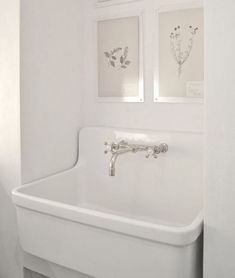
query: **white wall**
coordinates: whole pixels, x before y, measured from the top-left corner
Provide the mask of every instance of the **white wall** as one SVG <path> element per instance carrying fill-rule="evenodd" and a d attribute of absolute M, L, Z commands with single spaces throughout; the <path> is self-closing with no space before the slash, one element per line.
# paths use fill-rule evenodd
<path fill-rule="evenodd" d="M 24 183 L 65 169 L 73 166 L 77 158 L 77 135 L 81 122 L 81 103 L 80 99 L 83 92 L 81 88 L 82 78 L 81 66 L 82 54 L 82 38 L 81 33 L 84 27 L 82 20 L 83 8 L 83 0 L 21 0 L 21 117 L 22 139 L 22 178 Z"/>
<path fill-rule="evenodd" d="M 145 0 L 139 2 L 98 9 L 94 10 L 94 1 L 87 1 L 87 10 L 84 24 L 85 28 L 84 47 L 85 51 L 84 60 L 85 84 L 83 98 L 83 125 L 93 125 L 112 126 L 138 128 L 194 131 L 203 130 L 203 104 L 177 104 L 153 103 L 153 73 L 152 75 L 153 61 L 152 51 L 153 41 L 154 9 L 162 5 L 172 4 L 193 1 L 165 0 Z M 131 10 L 135 11 L 142 8 L 144 12 L 144 45 L 145 67 L 145 103 L 97 103 L 95 99 L 97 93 L 96 78 L 96 69 L 94 65 L 95 57 L 95 47 L 96 43 L 94 35 L 94 20 L 97 15 L 122 12 Z"/>
<path fill-rule="evenodd" d="M 206 55 L 207 110 L 206 115 L 207 134 L 206 161 L 206 187 L 205 206 L 206 204 L 205 217 L 205 278 L 230 278 L 235 277 L 235 174 L 235 150 L 234 146 L 235 140 L 235 60 L 234 52 L 235 46 L 235 0 L 206 0 Z"/>
<path fill-rule="evenodd" d="M 15 187 L 21 185 L 20 164 L 20 127 L 19 82 L 19 0 L 0 0 L 0 278 L 21 278 L 21 273 L 20 258 L 18 250 L 17 231 L 15 211 L 14 207 L 11 201 L 11 190 Z"/>

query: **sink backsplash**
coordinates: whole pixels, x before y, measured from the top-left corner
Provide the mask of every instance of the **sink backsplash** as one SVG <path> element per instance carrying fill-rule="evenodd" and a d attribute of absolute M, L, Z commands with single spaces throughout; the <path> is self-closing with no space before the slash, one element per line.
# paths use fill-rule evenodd
<path fill-rule="evenodd" d="M 192 213 L 196 215 L 202 207 L 203 181 L 203 133 L 174 132 L 122 129 L 95 127 L 83 128 L 80 133 L 79 150 L 79 163 L 85 163 L 84 172 L 79 177 L 83 189 L 79 193 L 81 203 L 85 200 L 102 209 L 103 204 L 112 211 L 120 210 L 120 202 L 122 208 L 125 213 L 132 207 L 135 212 L 138 216 L 145 215 L 152 217 L 163 214 L 168 216 L 168 219 L 173 221 L 177 218 L 181 222 L 181 217 L 189 221 Z M 164 143 L 168 144 L 169 148 L 167 153 L 159 155 L 158 159 L 151 158 L 146 159 L 144 152 L 132 153 L 127 153 L 117 158 L 116 165 L 116 177 L 109 177 L 109 166 L 111 154 L 104 155 L 104 141 L 117 142 L 124 140 L 134 144 L 143 144 L 152 145 Z M 174 206 L 178 207 L 173 216 Z M 112 198 L 107 198 L 107 194 L 111 194 Z M 188 207 L 190 207 L 190 213 L 188 213 Z"/>

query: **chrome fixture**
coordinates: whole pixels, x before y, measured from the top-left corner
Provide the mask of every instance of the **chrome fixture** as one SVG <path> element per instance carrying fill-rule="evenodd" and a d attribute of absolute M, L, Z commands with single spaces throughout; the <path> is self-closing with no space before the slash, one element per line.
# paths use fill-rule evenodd
<path fill-rule="evenodd" d="M 152 156 L 157 159 L 159 153 L 166 153 L 168 150 L 168 145 L 164 143 L 163 143 L 159 145 L 155 145 L 151 146 L 147 145 L 131 144 L 123 140 L 117 143 L 114 142 L 110 143 L 106 142 L 104 143 L 105 147 L 105 149 L 104 153 L 107 154 L 110 152 L 112 154 L 109 165 L 109 175 L 111 176 L 115 176 L 115 164 L 117 159 L 119 155 L 130 152 L 135 153 L 141 151 L 145 151 L 146 153 L 146 158 L 148 158 Z"/>

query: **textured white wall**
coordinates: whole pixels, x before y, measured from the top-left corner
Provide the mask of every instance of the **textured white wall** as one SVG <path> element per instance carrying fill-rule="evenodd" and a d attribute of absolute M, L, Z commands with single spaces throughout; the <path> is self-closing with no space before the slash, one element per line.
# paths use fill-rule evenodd
<path fill-rule="evenodd" d="M 11 201 L 11 190 L 15 187 L 21 185 L 20 164 L 20 129 L 19 80 L 19 0 L 0 0 L 0 278 L 20 278 L 21 274 L 20 259 L 18 250 L 17 231 L 15 211 L 14 207 Z"/>
<path fill-rule="evenodd" d="M 235 277 L 235 264 L 234 260 L 235 256 L 235 150 L 234 146 L 235 140 L 235 60 L 234 52 L 235 46 L 235 0 L 206 0 L 206 12 L 205 16 L 206 22 L 206 71 L 207 101 L 206 124 L 207 128 L 206 165 L 206 190 L 205 203 L 206 207 L 205 214 L 205 278 L 230 278 Z"/>
<path fill-rule="evenodd" d="M 81 88 L 82 76 L 81 68 L 82 52 L 82 38 L 81 33 L 85 29 L 81 18 L 84 0 L 21 0 L 21 117 L 22 139 L 22 178 L 24 183 L 63 170 L 72 166 L 75 162 L 77 158 L 77 135 L 81 121 L 81 95 L 83 92 Z"/>
<path fill-rule="evenodd" d="M 188 130 L 192 131 L 203 130 L 203 104 L 179 104 L 153 103 L 153 76 L 152 72 L 153 64 L 153 58 L 152 54 L 153 40 L 154 9 L 162 5 L 173 4 L 193 1 L 167 0 L 145 0 L 118 6 L 110 7 L 94 10 L 94 1 L 87 1 L 87 10 L 84 23 L 85 28 L 84 37 L 84 70 L 85 76 L 84 80 L 83 109 L 83 123 L 85 126 L 90 125 L 113 126 L 119 127 L 156 129 L 173 130 Z M 135 11 L 142 8 L 144 12 L 144 46 L 145 68 L 145 103 L 97 103 L 95 99 L 97 90 L 96 81 L 96 68 L 94 63 L 95 59 L 95 47 L 96 43 L 94 35 L 94 18 L 98 15 L 113 13 L 121 13 L 125 11 Z"/>

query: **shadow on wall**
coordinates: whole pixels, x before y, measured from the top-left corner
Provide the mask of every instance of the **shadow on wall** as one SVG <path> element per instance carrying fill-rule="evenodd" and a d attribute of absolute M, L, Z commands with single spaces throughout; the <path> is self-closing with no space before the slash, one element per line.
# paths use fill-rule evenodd
<path fill-rule="evenodd" d="M 48 277 L 47 277 L 38 273 L 32 271 L 28 269 L 24 268 L 24 278 L 50 278 Z"/>
<path fill-rule="evenodd" d="M 18 242 L 17 228 L 16 219 L 16 212 L 9 195 L 0 183 L 0 278 L 20 278 L 18 273 L 21 273 L 20 264 L 21 266 L 20 259 L 20 253 L 21 255 L 20 248 Z"/>

